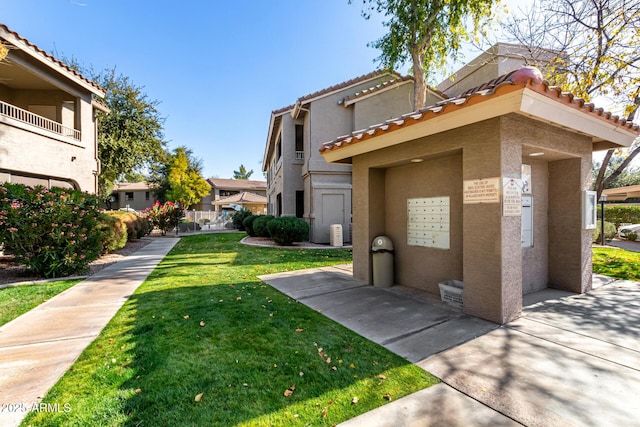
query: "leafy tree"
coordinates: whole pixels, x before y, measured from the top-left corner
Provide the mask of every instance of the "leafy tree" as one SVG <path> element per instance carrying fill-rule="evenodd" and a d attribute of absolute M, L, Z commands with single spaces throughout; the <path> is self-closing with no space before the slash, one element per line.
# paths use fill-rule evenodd
<path fill-rule="evenodd" d="M 627 167 L 623 170 L 613 179 L 608 179 L 606 185 L 603 189 L 622 187 L 634 185 L 640 185 L 640 168 Z M 623 163 L 626 157 L 622 155 L 613 154 L 606 168 L 606 176 L 611 176 L 613 172 L 619 169 L 621 164 Z M 602 167 L 602 162 L 593 161 L 593 170 L 592 170 L 594 182 Z"/>
<path fill-rule="evenodd" d="M 382 51 L 378 61 L 391 70 L 412 60 L 414 81 L 414 108 L 418 110 L 426 105 L 427 76 L 433 76 L 434 71 L 444 68 L 448 60 L 457 58 L 461 43 L 481 31 L 486 21 L 492 15 L 492 6 L 500 0 L 363 0 L 362 16 L 368 20 L 373 12 L 382 13 L 389 19 L 384 24 L 390 32 L 369 45 Z M 473 24 L 471 33 L 465 28 L 470 18 Z"/>
<path fill-rule="evenodd" d="M 627 120 L 633 120 L 640 103 L 640 53 L 638 46 L 640 39 L 640 0 L 541 0 L 519 15 L 513 15 L 505 28 L 506 34 L 515 42 L 532 47 L 541 46 L 563 53 L 552 60 L 546 72 L 546 79 L 552 84 L 558 85 L 589 102 L 596 97 L 603 99 L 622 111 Z M 599 196 L 604 188 L 609 188 L 640 152 L 640 142 L 636 141 L 630 150 L 608 150 L 595 178 L 595 188 Z M 622 161 L 617 160 L 622 156 Z"/>
<path fill-rule="evenodd" d="M 244 165 L 242 164 L 241 164 L 238 171 L 234 170 L 233 175 L 233 179 L 240 180 L 248 180 L 253 173 L 253 170 L 247 171 Z"/>
<path fill-rule="evenodd" d="M 164 120 L 157 109 L 158 101 L 149 100 L 147 95 L 127 77 L 121 74 L 116 74 L 115 68 L 106 70 L 92 77 L 94 81 L 106 89 L 106 96 L 102 100 L 111 110 L 109 114 L 97 111 L 99 125 L 98 136 L 98 156 L 101 162 L 101 173 L 99 179 L 99 194 L 103 199 L 110 195 L 114 182 L 127 174 L 133 173 L 162 159 L 165 143 L 163 133 L 163 124 Z"/>
<path fill-rule="evenodd" d="M 173 153 L 167 155 L 167 162 L 157 171 L 159 175 L 151 178 L 150 181 L 159 183 L 159 192 L 165 192 L 162 194 L 155 193 L 160 200 L 183 201 L 186 207 L 194 204 L 198 202 L 211 191 L 211 188 L 201 175 L 202 166 L 201 160 L 194 158 L 191 150 L 185 147 L 177 147 Z"/>

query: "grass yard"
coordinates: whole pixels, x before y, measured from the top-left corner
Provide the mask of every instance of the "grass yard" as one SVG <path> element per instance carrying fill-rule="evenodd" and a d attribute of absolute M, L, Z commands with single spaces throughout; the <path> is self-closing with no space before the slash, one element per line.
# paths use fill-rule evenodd
<path fill-rule="evenodd" d="M 612 277 L 629 280 L 636 281 L 640 280 L 640 253 L 628 251 L 616 248 L 603 248 L 593 247 L 593 272 Z"/>
<path fill-rule="evenodd" d="M 0 326 L 1 326 L 16 318 L 79 282 L 80 280 L 66 280 L 30 285 L 24 285 L 12 287 L 8 287 L 0 290 Z"/>
<path fill-rule="evenodd" d="M 257 279 L 257 275 L 351 262 L 351 252 L 346 250 L 293 250 L 248 247 L 238 244 L 244 233 L 184 236 L 66 374 L 47 395 L 44 401 L 70 411 L 30 413 L 22 425 L 109 426 L 231 426 L 334 425 L 408 394 L 437 383 L 437 379 L 414 365 L 282 294 Z"/>

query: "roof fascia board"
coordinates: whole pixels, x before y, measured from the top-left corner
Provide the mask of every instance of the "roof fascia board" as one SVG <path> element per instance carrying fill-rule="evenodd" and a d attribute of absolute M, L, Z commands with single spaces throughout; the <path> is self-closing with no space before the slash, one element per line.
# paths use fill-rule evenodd
<path fill-rule="evenodd" d="M 312 98 L 306 99 L 302 97 L 298 99 L 297 104 L 303 105 L 308 104 L 323 98 L 340 92 L 361 84 L 376 80 L 385 75 L 394 76 L 399 79 L 396 74 L 388 73 L 381 73 L 361 81 L 354 82 L 353 84 L 344 87 L 338 88 L 332 91 L 325 93 L 320 94 Z"/>
<path fill-rule="evenodd" d="M 99 97 L 105 97 L 105 92 L 98 89 L 62 67 L 41 54 L 25 43 L 8 32 L 3 28 L 0 27 L 0 37 L 18 48 L 23 52 L 39 62 L 45 65 L 50 69 L 64 76 L 71 81 Z M 24 67 L 25 67 L 25 62 L 16 60 L 14 55 L 10 59 Z M 28 67 L 32 71 L 39 71 L 38 74 L 42 74 L 41 72 L 32 66 Z"/>
<path fill-rule="evenodd" d="M 276 118 L 284 116 L 288 112 L 292 110 L 288 110 L 275 114 L 271 114 L 269 126 L 269 130 L 266 141 L 265 147 L 265 151 L 263 157 L 263 162 L 262 171 L 265 172 L 268 170 L 268 160 L 274 148 L 270 141 L 274 140 L 272 137 L 274 131 L 274 127 L 276 120 Z M 275 129 L 275 130 L 279 132 L 279 129 Z"/>
<path fill-rule="evenodd" d="M 404 85 L 410 83 L 414 82 L 411 80 L 397 81 L 397 80 L 386 87 L 379 89 L 375 90 L 371 90 L 371 93 L 362 96 L 356 97 L 347 101 L 342 104 L 345 108 L 358 102 L 372 97 L 390 90 L 392 89 L 396 89 Z"/>
<path fill-rule="evenodd" d="M 612 142 L 622 147 L 629 147 L 637 136 L 634 132 L 628 131 L 611 121 L 606 121 L 579 110 L 571 106 L 568 106 L 538 92 L 527 88 L 523 94 L 520 111 L 526 115 L 575 131 L 589 135 L 592 139 L 592 142 L 598 142 L 603 140 Z"/>
<path fill-rule="evenodd" d="M 448 113 L 437 115 L 433 118 L 416 123 L 379 136 L 372 139 L 353 143 L 335 150 L 329 150 L 321 153 L 328 162 L 337 162 L 354 156 L 389 147 L 413 140 L 450 130 L 518 111 L 523 90 L 519 90 Z"/>

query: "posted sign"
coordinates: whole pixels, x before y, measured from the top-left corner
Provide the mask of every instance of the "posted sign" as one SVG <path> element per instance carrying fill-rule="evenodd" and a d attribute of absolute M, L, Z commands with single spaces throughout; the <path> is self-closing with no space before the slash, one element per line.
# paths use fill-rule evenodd
<path fill-rule="evenodd" d="M 522 212 L 522 180 L 515 178 L 503 178 L 503 216 L 521 216 Z"/>
<path fill-rule="evenodd" d="M 499 176 L 495 178 L 488 178 L 473 180 L 465 180 L 463 183 L 463 204 L 489 203 L 500 203 L 501 180 Z"/>

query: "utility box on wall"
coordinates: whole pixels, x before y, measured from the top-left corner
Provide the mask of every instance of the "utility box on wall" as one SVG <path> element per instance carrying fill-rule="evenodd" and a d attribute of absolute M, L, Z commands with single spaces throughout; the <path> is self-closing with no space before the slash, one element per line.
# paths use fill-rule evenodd
<path fill-rule="evenodd" d="M 343 246 L 343 232 L 342 225 L 340 224 L 333 224 L 331 225 L 330 226 L 330 245 L 332 246 L 339 247 Z"/>

